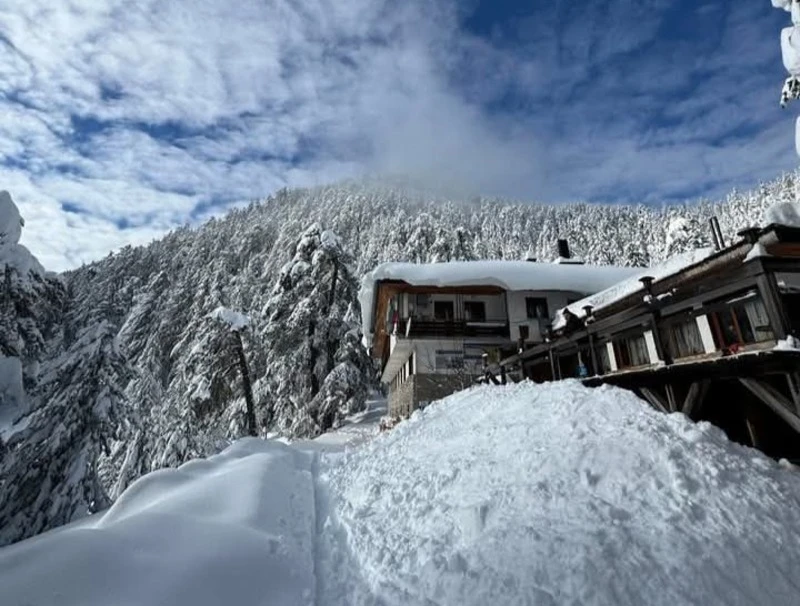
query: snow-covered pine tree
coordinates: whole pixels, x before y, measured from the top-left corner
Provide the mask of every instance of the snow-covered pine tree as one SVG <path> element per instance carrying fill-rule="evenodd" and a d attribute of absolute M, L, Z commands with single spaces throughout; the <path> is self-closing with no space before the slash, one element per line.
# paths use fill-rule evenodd
<path fill-rule="evenodd" d="M 24 428 L 14 434 L 8 445 L 8 454 L 0 466 L 0 544 L 12 542 L 79 518 L 108 506 L 110 501 L 98 475 L 97 464 L 101 450 L 108 450 L 108 442 L 115 432 L 118 414 L 124 398 L 123 386 L 127 379 L 127 368 L 117 348 L 115 327 L 104 321 L 82 330 L 68 351 L 50 363 L 45 370 L 40 388 L 42 395 L 39 405 L 28 414 Z"/>
<path fill-rule="evenodd" d="M 291 259 L 282 269 L 266 307 L 266 322 L 261 335 L 261 341 L 268 352 L 265 375 L 255 391 L 263 409 L 273 412 L 275 416 L 264 420 L 280 431 L 292 435 L 316 435 L 336 424 L 343 415 L 360 410 L 364 405 L 367 387 L 371 379 L 371 364 L 359 340 L 360 311 L 357 306 L 358 283 L 350 268 L 351 259 L 342 246 L 338 237 L 314 224 L 305 230 L 296 245 Z"/>
<path fill-rule="evenodd" d="M 668 258 L 691 250 L 708 247 L 711 245 L 708 227 L 699 223 L 698 218 L 681 216 L 677 214 L 669 220 L 666 231 L 663 258 Z"/>

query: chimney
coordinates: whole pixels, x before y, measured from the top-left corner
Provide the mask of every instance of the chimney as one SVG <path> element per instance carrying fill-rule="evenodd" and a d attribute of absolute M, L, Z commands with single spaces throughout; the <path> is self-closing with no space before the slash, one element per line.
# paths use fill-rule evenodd
<path fill-rule="evenodd" d="M 560 258 L 567 259 L 571 258 L 570 250 L 567 239 L 558 239 L 557 242 L 558 254 Z"/>
<path fill-rule="evenodd" d="M 712 233 L 713 242 L 716 250 L 720 250 L 725 248 L 725 244 L 719 224 L 718 218 L 714 215 L 709 221 L 710 226 Z"/>
<path fill-rule="evenodd" d="M 737 232 L 737 236 L 743 238 L 747 243 L 754 244 L 758 241 L 761 229 L 757 227 L 750 227 L 741 230 Z"/>

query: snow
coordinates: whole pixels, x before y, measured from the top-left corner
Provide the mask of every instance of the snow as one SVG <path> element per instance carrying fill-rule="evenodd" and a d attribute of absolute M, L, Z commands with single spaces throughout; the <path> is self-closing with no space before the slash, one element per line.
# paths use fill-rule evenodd
<path fill-rule="evenodd" d="M 56 604 L 63 605 L 114 604 L 118 606 L 184 604 L 194 606 L 230 604 L 313 604 L 314 575 L 312 555 L 315 538 L 315 509 L 311 454 L 272 442 L 250 439 L 239 441 L 223 453 L 209 459 L 190 462 L 177 469 L 153 472 L 131 485 L 107 512 L 0 550 L 0 577 L 4 604 Z"/>
<path fill-rule="evenodd" d="M 800 116 L 797 117 L 795 124 L 795 145 L 796 153 L 800 156 Z"/>
<path fill-rule="evenodd" d="M 19 244 L 24 222 L 8 191 L 0 191 L 0 266 L 9 265 L 21 275 L 27 275 L 30 271 L 44 276 L 45 271 L 36 258 L 23 246 Z"/>
<path fill-rule="evenodd" d="M 588 389 L 573 381 L 540 385 L 483 386 L 451 396 L 357 448 L 329 454 L 252 438 L 238 442 L 220 455 L 148 475 L 131 486 L 108 512 L 0 550 L 0 579 L 4 604 L 192 604 L 304 604 L 320 606 L 399 605 L 571 604 L 594 605 L 753 604 L 788 605 L 797 603 L 800 563 L 800 477 L 791 466 L 776 463 L 756 451 L 730 443 L 720 431 L 705 423 L 694 424 L 681 414 L 657 414 L 630 393 L 610 387 Z"/>
<path fill-rule="evenodd" d="M 246 315 L 236 311 L 223 307 L 219 307 L 210 313 L 211 317 L 228 325 L 232 331 L 239 331 L 249 326 L 250 322 L 250 318 Z"/>
<path fill-rule="evenodd" d="M 779 340 L 776 345 L 773 349 L 775 351 L 796 351 L 800 350 L 800 339 L 791 335 L 790 335 L 785 339 Z"/>
<path fill-rule="evenodd" d="M 762 257 L 771 256 L 761 242 L 756 242 L 748 253 L 745 257 L 744 262 L 747 262 L 753 259 Z"/>
<path fill-rule="evenodd" d="M 21 360 L 16 357 L 7 357 L 0 354 L 0 443 L 9 431 L 15 420 L 27 411 L 25 404 L 25 395 L 23 385 L 23 373 Z"/>
<path fill-rule="evenodd" d="M 585 317 L 584 306 L 592 306 L 594 312 L 643 289 L 640 279 L 647 276 L 654 278 L 654 282 L 664 279 L 688 267 L 700 262 L 715 252 L 713 248 L 699 248 L 672 257 L 664 262 L 645 269 L 636 268 L 634 274 L 604 290 L 600 291 L 570 305 L 567 308 L 579 317 Z M 561 309 L 556 315 L 553 325 L 555 329 L 563 327 L 565 323 Z"/>
<path fill-rule="evenodd" d="M 387 415 L 387 402 L 386 398 L 375 396 L 367 400 L 365 410 L 346 417 L 341 426 L 335 429 L 322 434 L 312 440 L 295 442 L 294 444 L 303 448 L 329 453 L 342 452 L 360 445 L 375 437 L 378 433 L 381 419 Z"/>
<path fill-rule="evenodd" d="M 786 202 L 779 202 L 767 208 L 764 213 L 764 223 L 768 225 L 773 224 L 780 224 L 792 227 L 800 227 L 800 203 Z"/>
<path fill-rule="evenodd" d="M 496 286 L 509 291 L 564 291 L 588 294 L 604 289 L 615 283 L 628 277 L 641 270 L 636 268 L 514 261 L 471 261 L 423 264 L 403 263 L 384 263 L 363 277 L 359 298 L 362 311 L 364 335 L 371 334 L 373 322 L 372 318 L 374 298 L 379 280 L 401 280 L 413 285 L 441 287 L 470 286 Z"/>
<path fill-rule="evenodd" d="M 800 29 L 796 26 L 791 26 L 782 29 L 781 34 L 781 46 L 783 63 L 785 68 L 792 76 L 800 76 Z"/>

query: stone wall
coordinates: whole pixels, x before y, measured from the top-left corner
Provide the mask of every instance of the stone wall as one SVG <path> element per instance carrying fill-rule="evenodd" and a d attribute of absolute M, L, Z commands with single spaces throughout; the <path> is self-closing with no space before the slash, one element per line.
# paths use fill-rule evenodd
<path fill-rule="evenodd" d="M 389 414 L 394 417 L 408 417 L 416 409 L 422 407 L 428 403 L 445 397 L 470 386 L 474 383 L 474 378 L 462 375 L 434 374 L 419 374 L 411 376 L 401 387 L 389 393 Z"/>

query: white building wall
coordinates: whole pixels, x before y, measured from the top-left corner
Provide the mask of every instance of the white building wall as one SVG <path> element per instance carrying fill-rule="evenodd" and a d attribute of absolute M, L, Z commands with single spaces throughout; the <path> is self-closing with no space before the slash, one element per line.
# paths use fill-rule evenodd
<path fill-rule="evenodd" d="M 645 331 L 644 336 L 649 356 L 651 363 L 656 363 L 660 361 L 657 350 L 654 338 L 652 331 Z"/>
<path fill-rule="evenodd" d="M 619 369 L 617 364 L 615 352 L 612 343 L 610 341 L 606 345 L 609 362 L 611 371 L 616 371 Z"/>
<path fill-rule="evenodd" d="M 701 337 L 705 353 L 712 353 L 717 350 L 714 342 L 713 335 L 707 315 L 701 315 L 696 317 L 697 324 Z"/>
<path fill-rule="evenodd" d="M 466 340 L 456 339 L 419 339 L 414 341 L 414 362 L 416 374 L 451 373 L 459 371 L 449 371 L 436 366 L 437 351 L 449 351 L 463 353 L 475 357 L 468 362 L 480 370 L 482 363 L 480 356 L 484 350 L 492 349 L 507 344 L 498 340 L 471 338 Z"/>
<path fill-rule="evenodd" d="M 566 307 L 569 301 L 577 300 L 583 298 L 584 294 L 559 291 L 513 291 L 507 293 L 508 313 L 511 336 L 511 340 L 516 341 L 519 337 L 519 326 L 528 326 L 531 341 L 542 341 L 539 321 L 535 319 L 529 319 L 527 316 L 526 297 L 546 298 L 550 321 L 559 309 Z"/>

